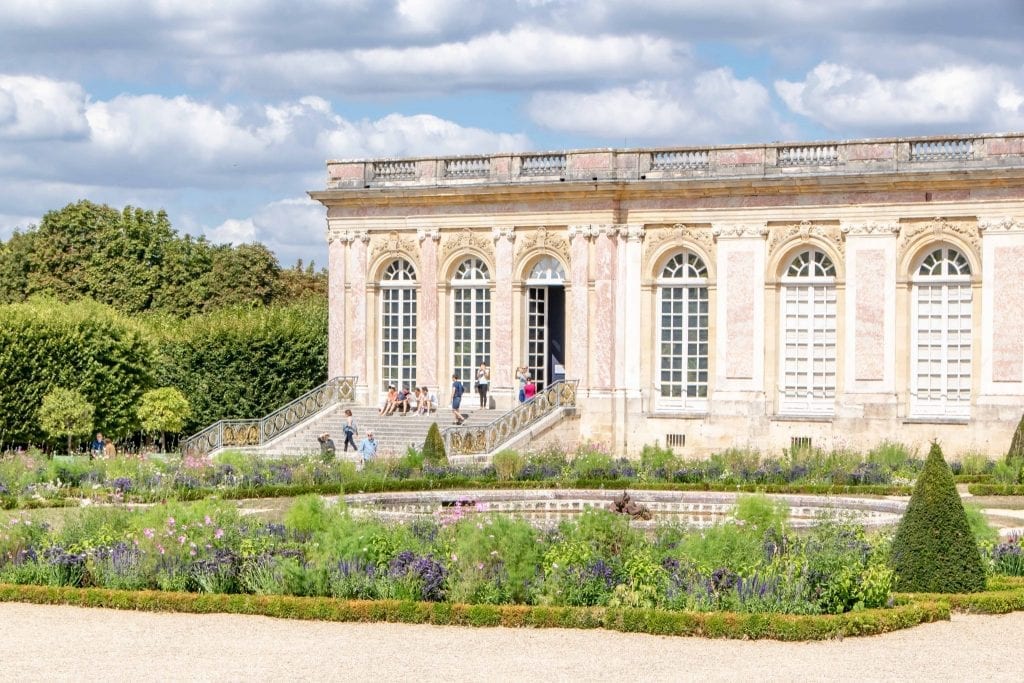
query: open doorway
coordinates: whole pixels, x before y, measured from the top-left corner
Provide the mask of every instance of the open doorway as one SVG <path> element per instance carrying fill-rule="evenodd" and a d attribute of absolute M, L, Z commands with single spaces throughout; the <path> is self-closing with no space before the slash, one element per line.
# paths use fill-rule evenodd
<path fill-rule="evenodd" d="M 526 314 L 526 364 L 539 390 L 554 382 L 565 378 L 566 341 L 564 269 L 557 260 L 550 256 L 540 260 L 533 268 L 527 281 Z"/>

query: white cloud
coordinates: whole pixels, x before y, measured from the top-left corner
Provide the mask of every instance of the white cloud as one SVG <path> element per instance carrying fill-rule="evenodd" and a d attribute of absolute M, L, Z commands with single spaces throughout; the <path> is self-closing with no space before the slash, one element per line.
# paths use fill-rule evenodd
<path fill-rule="evenodd" d="M 1024 108 L 1022 104 L 1022 74 L 992 66 L 950 66 L 920 71 L 906 78 L 881 78 L 870 72 L 839 64 L 823 63 L 813 69 L 802 82 L 775 81 L 776 92 L 792 111 L 808 117 L 833 130 L 846 131 L 856 134 L 866 131 L 907 131 L 927 132 L 935 130 L 1013 130 L 1024 126 Z"/>
<path fill-rule="evenodd" d="M 617 139 L 704 143 L 760 139 L 778 132 L 780 125 L 771 109 L 768 91 L 754 79 L 737 79 L 729 69 L 718 69 L 698 74 L 691 82 L 646 82 L 630 88 L 623 87 L 582 94 L 564 91 L 538 93 L 529 102 L 528 113 L 535 122 L 556 130 Z"/>
<path fill-rule="evenodd" d="M 289 267 L 301 258 L 308 264 L 311 259 L 322 266 L 326 265 L 326 220 L 324 207 L 319 203 L 306 197 L 282 199 L 259 207 L 253 215 L 242 219 L 229 219 L 217 226 L 205 230 L 204 234 L 214 242 L 239 244 L 258 241 L 274 251 L 282 267 Z"/>
<path fill-rule="evenodd" d="M 52 140 L 81 138 L 88 132 L 88 125 L 85 118 L 86 100 L 83 89 L 77 84 L 30 76 L 0 74 L 0 139 L 29 140 Z"/>

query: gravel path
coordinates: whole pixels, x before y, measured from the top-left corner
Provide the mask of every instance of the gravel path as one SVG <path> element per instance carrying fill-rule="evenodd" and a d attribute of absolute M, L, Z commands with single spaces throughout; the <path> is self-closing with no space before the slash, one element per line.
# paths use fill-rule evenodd
<path fill-rule="evenodd" d="M 1019 634 L 1024 632 L 1024 613 L 996 616 L 954 616 L 953 621 L 926 625 L 882 636 L 813 643 L 784 643 L 768 641 L 728 641 L 556 629 L 517 629 L 308 622 L 230 615 L 191 615 L 0 603 L 0 680 L 37 681 L 70 680 L 142 680 L 277 681 L 283 680 L 404 681 L 518 681 L 534 679 L 545 681 L 722 681 L 755 680 L 818 681 L 949 680 L 1020 681 Z"/>

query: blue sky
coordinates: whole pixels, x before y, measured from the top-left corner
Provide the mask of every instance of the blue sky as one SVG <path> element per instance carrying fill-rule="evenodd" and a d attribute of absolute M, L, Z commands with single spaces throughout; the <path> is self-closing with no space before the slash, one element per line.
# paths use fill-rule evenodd
<path fill-rule="evenodd" d="M 304 192 L 324 187 L 325 159 L 604 147 L 698 145 L 1024 130 L 1024 0 L 310 0 L 221 0 L 217 2 L 0 0 L 0 240 L 37 222 L 44 213 L 78 199 L 167 210 L 176 229 L 219 242 L 263 241 L 286 267 L 299 258 L 325 264 L 324 213 Z"/>

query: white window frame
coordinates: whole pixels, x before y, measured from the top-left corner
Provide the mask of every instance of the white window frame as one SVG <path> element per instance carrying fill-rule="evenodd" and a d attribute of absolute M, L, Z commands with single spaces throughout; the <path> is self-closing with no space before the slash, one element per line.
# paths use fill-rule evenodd
<path fill-rule="evenodd" d="M 382 397 L 386 394 L 388 385 L 403 386 L 411 390 L 415 385 L 417 369 L 418 288 L 414 266 L 406 260 L 400 258 L 391 262 L 386 269 L 379 284 L 380 291 L 379 318 L 379 336 L 378 351 L 380 384 L 378 391 Z M 389 363 L 387 356 L 397 354 L 399 360 L 397 364 Z M 387 325 L 388 316 L 396 316 L 397 325 Z M 386 348 L 389 343 L 398 343 L 398 348 L 394 351 Z M 396 311 L 388 311 L 389 306 L 398 306 Z M 407 350 L 403 349 L 404 344 L 411 347 Z M 411 304 L 411 310 L 407 312 L 406 307 Z M 394 330 L 394 337 L 388 330 Z"/>
<path fill-rule="evenodd" d="M 708 408 L 710 348 L 710 310 L 707 266 L 698 254 L 684 249 L 673 255 L 662 268 L 656 283 L 656 329 L 654 362 L 655 412 L 706 412 Z M 665 372 L 679 374 L 679 381 L 666 380 Z M 680 310 L 665 312 L 666 303 L 677 304 Z M 666 345 L 678 347 L 679 353 L 666 353 Z M 678 367 L 666 367 L 666 361 L 677 361 Z M 674 338 L 665 340 L 666 332 Z M 670 323 L 666 330 L 666 320 Z"/>
<path fill-rule="evenodd" d="M 491 287 L 488 267 L 482 259 L 471 257 L 461 262 L 452 280 L 451 317 L 452 373 L 457 374 L 467 387 L 472 386 L 476 370 L 482 361 L 490 367 L 492 338 L 491 331 L 492 320 Z M 469 352 L 459 349 L 459 343 L 470 343 Z M 459 316 L 468 316 L 468 326 L 459 320 Z M 470 309 L 469 314 L 461 309 L 468 305 Z M 460 334 L 469 336 L 460 341 Z M 468 365 L 465 359 L 468 355 Z"/>
<path fill-rule="evenodd" d="M 837 381 L 837 341 L 838 307 L 835 264 L 826 253 L 816 248 L 808 248 L 794 255 L 781 278 L 779 307 L 778 396 L 779 413 L 785 415 L 834 416 Z"/>
<path fill-rule="evenodd" d="M 947 246 L 938 246 L 928 250 L 913 272 L 911 305 L 910 418 L 966 419 L 970 417 L 973 374 L 972 362 L 973 346 L 973 295 L 970 263 L 959 249 Z M 925 347 L 931 352 L 928 358 L 922 358 L 922 351 Z M 925 321 L 931 321 L 926 330 Z"/>

